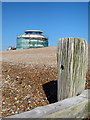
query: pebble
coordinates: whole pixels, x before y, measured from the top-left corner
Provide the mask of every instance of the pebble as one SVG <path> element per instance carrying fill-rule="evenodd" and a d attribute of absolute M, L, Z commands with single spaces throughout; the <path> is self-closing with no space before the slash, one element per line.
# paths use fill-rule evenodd
<path fill-rule="evenodd" d="M 30 95 L 26 95 L 26 98 L 30 98 Z"/>
<path fill-rule="evenodd" d="M 20 108 L 17 108 L 18 111 Z"/>
<path fill-rule="evenodd" d="M 12 111 L 12 114 L 14 114 L 14 111 Z"/>
<path fill-rule="evenodd" d="M 31 89 L 31 85 L 27 85 L 30 87 Z"/>
<path fill-rule="evenodd" d="M 28 103 L 31 103 L 31 101 L 28 101 Z"/>
<path fill-rule="evenodd" d="M 5 102 L 2 102 L 2 104 L 5 104 Z"/>
<path fill-rule="evenodd" d="M 14 112 L 17 114 L 18 114 L 18 111 Z"/>
<path fill-rule="evenodd" d="M 19 79 L 21 77 L 17 76 L 16 79 Z"/>
<path fill-rule="evenodd" d="M 6 83 L 8 83 L 8 81 L 3 82 Z"/>
<path fill-rule="evenodd" d="M 7 109 L 2 109 L 2 112 L 5 112 L 6 110 Z"/>
<path fill-rule="evenodd" d="M 13 109 L 13 106 L 10 106 L 11 109 Z"/>
<path fill-rule="evenodd" d="M 18 101 L 15 102 L 18 103 L 19 103 L 19 99 Z"/>
<path fill-rule="evenodd" d="M 57 80 L 57 76 L 55 72 L 57 71 L 57 67 L 53 68 L 53 74 L 52 71 L 52 67 L 46 65 L 42 66 L 35 66 L 32 64 L 25 67 L 22 65 L 21 64 L 17 66 L 18 65 L 12 66 L 14 65 L 3 64 L 3 69 L 10 69 L 10 70 L 9 74 L 7 70 L 7 72 L 3 72 L 2 79 L 4 79 L 5 80 L 3 86 L 2 94 L 3 96 L 4 94 L 3 99 L 5 103 L 6 104 L 2 104 L 2 105 L 6 112 L 2 111 L 3 113 L 3 117 L 5 117 L 9 116 L 13 114 L 17 114 L 23 112 L 34 109 L 34 108 L 49 104 L 49 103 L 46 96 L 45 92 L 42 85 L 53 80 Z M 7 109 L 5 108 L 9 108 L 9 110 Z M 7 83 L 9 84 L 6 84 Z"/>
<path fill-rule="evenodd" d="M 19 83 L 20 84 L 22 84 L 21 80 Z"/>
<path fill-rule="evenodd" d="M 12 95 L 9 95 L 10 98 Z"/>

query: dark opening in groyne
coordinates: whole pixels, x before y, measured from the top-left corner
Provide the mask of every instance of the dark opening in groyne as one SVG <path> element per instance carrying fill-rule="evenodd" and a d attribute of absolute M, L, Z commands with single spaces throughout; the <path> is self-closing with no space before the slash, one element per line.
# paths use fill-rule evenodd
<path fill-rule="evenodd" d="M 57 102 L 57 81 L 53 81 L 55 80 L 51 81 L 45 84 L 43 84 L 43 89 L 45 92 L 47 98 L 50 104 L 53 103 Z"/>

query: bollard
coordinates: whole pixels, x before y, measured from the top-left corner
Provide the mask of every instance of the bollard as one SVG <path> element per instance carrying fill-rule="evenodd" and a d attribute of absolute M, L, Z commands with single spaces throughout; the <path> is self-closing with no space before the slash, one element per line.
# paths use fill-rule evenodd
<path fill-rule="evenodd" d="M 57 55 L 57 62 L 58 78 L 58 101 L 63 100 L 63 99 L 79 95 L 84 89 L 85 87 L 85 80 L 87 68 L 88 58 L 88 49 L 87 44 L 85 39 L 79 38 L 61 38 L 61 40 L 60 38 L 58 42 Z"/>

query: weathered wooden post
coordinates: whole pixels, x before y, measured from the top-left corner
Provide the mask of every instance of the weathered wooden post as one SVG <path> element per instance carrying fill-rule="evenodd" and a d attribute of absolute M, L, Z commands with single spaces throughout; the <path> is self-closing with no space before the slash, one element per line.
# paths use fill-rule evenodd
<path fill-rule="evenodd" d="M 84 90 L 85 86 L 85 79 L 87 67 L 88 56 L 88 52 L 86 40 L 81 38 L 62 38 L 60 39 L 59 39 L 57 51 L 57 58 L 58 74 L 58 101 L 67 98 L 75 96 L 79 94 Z"/>

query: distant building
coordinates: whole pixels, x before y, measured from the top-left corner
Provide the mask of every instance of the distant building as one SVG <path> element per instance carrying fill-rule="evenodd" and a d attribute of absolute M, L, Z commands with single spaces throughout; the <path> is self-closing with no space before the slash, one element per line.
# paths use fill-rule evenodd
<path fill-rule="evenodd" d="M 16 47 L 9 47 L 8 50 L 16 50 Z"/>
<path fill-rule="evenodd" d="M 16 45 L 16 49 L 26 49 L 37 48 L 48 47 L 48 38 L 43 35 L 42 36 L 43 31 L 37 30 L 27 30 L 24 32 L 26 33 L 17 37 Z"/>

